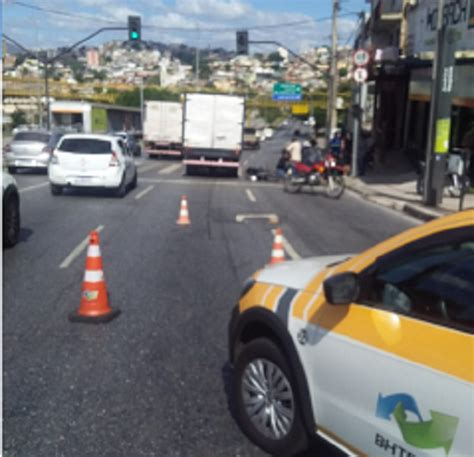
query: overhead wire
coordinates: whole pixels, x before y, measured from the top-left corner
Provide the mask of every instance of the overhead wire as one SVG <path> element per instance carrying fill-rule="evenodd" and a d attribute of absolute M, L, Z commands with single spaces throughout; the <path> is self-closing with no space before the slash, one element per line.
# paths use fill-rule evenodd
<path fill-rule="evenodd" d="M 254 30 L 259 30 L 263 31 L 278 28 L 290 27 L 331 20 L 330 16 L 327 17 L 302 19 L 297 21 L 292 21 L 273 24 L 263 25 L 239 26 L 227 27 L 169 27 L 150 24 L 143 24 L 142 28 L 166 31 L 183 32 L 187 32 L 196 33 L 199 28 L 199 32 L 214 33 L 222 33 L 235 32 L 244 29 L 249 31 Z M 93 20 L 116 25 L 121 23 L 120 21 L 112 20 L 96 16 L 86 15 L 53 9 L 27 3 L 20 0 L 12 0 L 11 4 L 41 12 L 86 20 Z M 338 16 L 341 17 L 350 16 L 357 13 L 348 12 Z"/>

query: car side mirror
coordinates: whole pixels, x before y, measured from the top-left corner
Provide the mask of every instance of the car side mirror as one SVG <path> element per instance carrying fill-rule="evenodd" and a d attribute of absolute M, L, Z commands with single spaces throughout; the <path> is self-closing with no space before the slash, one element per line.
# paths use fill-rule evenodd
<path fill-rule="evenodd" d="M 356 273 L 350 272 L 345 272 L 343 273 L 337 274 L 325 280 L 323 286 L 325 297 L 329 304 L 336 305 L 347 305 L 357 300 L 360 290 L 358 277 Z"/>

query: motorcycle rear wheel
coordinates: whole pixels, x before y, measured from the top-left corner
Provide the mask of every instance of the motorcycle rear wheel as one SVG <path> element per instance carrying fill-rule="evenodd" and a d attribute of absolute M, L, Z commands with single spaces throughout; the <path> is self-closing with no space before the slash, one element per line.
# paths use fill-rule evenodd
<path fill-rule="evenodd" d="M 345 183 L 343 175 L 330 175 L 327 179 L 326 189 L 326 193 L 328 197 L 332 198 L 337 199 L 341 197 L 345 189 Z"/>
<path fill-rule="evenodd" d="M 288 192 L 289 193 L 297 193 L 301 191 L 302 187 L 303 184 L 299 182 L 296 182 L 293 176 L 288 176 L 288 174 L 285 178 L 284 183 L 284 190 Z"/>

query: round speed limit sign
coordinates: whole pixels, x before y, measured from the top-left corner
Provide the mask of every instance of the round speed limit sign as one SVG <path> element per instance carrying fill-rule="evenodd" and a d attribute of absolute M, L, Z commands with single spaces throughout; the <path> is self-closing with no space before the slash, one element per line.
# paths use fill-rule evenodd
<path fill-rule="evenodd" d="M 368 76 L 368 71 L 364 68 L 358 68 L 354 70 L 353 76 L 354 80 L 358 83 L 363 83 L 367 80 Z"/>
<path fill-rule="evenodd" d="M 365 66 L 369 63 L 370 57 L 368 52 L 364 49 L 359 49 L 354 53 L 353 58 L 354 64 L 361 67 Z"/>

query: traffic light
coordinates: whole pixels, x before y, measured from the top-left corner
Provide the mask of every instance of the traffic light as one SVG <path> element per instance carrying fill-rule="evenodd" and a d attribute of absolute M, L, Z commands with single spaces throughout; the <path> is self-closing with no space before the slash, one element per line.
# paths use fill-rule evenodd
<path fill-rule="evenodd" d="M 237 55 L 248 55 L 248 31 L 246 30 L 240 30 L 242 31 L 237 31 L 236 36 L 236 47 Z"/>
<path fill-rule="evenodd" d="M 130 41 L 140 41 L 141 39 L 141 17 L 139 16 L 128 16 L 128 36 Z"/>

